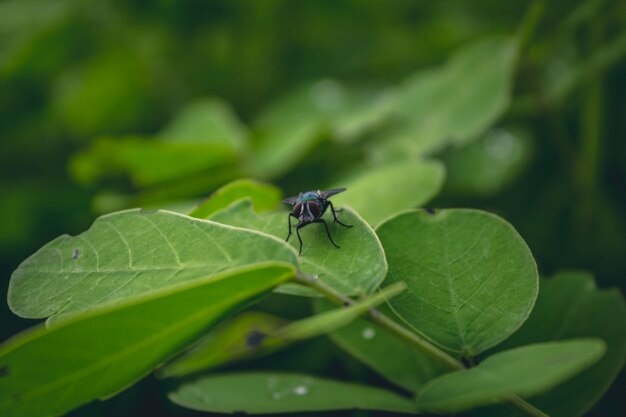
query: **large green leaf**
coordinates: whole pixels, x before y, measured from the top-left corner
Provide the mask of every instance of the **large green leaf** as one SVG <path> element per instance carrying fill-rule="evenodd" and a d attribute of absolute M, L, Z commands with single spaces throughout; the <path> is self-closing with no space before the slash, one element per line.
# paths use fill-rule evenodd
<path fill-rule="evenodd" d="M 94 399 L 106 397 L 132 384 L 196 337 L 206 328 L 232 309 L 292 277 L 295 272 L 291 265 L 271 263 L 242 269 L 215 276 L 211 276 L 117 305 L 91 312 L 60 323 L 49 330 L 41 326 L 15 337 L 0 348 L 0 369 L 4 370 L 0 382 L 0 414 L 4 416 L 52 416 L 62 414 Z"/>
<path fill-rule="evenodd" d="M 402 210 L 418 207 L 425 203 L 438 193 L 443 183 L 445 172 L 443 165 L 437 161 L 405 161 L 372 169 L 350 180 L 344 181 L 340 184 L 346 187 L 347 191 L 332 198 L 338 205 L 348 205 L 356 210 L 370 225 L 375 225 L 385 218 Z"/>
<path fill-rule="evenodd" d="M 488 358 L 475 368 L 449 373 L 434 380 L 422 390 L 417 400 L 420 409 L 438 412 L 457 412 L 478 406 L 500 402 L 514 395 L 526 398 L 548 390 L 572 377 L 598 360 L 605 352 L 605 345 L 600 339 L 582 339 L 531 345 L 496 354 Z"/>
<path fill-rule="evenodd" d="M 87 149 L 75 155 L 71 160 L 70 169 L 74 177 L 79 181 L 86 183 L 91 183 L 107 175 L 124 174 L 130 176 L 135 184 L 142 186 L 151 185 L 203 172 L 212 168 L 229 166 L 234 164 L 237 159 L 236 153 L 229 144 L 214 142 L 182 142 L 174 141 L 170 142 L 135 137 L 103 138 L 96 141 Z"/>
<path fill-rule="evenodd" d="M 8 300 L 11 308 L 18 315 L 30 318 L 39 318 L 75 312 L 151 292 L 160 288 L 249 264 L 274 260 L 296 263 L 294 251 L 278 239 L 254 231 L 240 229 L 209 221 L 196 219 L 172 212 L 158 211 L 130 210 L 103 216 L 97 219 L 89 230 L 75 237 L 62 236 L 49 243 L 23 262 L 13 274 L 10 284 Z"/>
<path fill-rule="evenodd" d="M 510 338 L 505 341 L 498 349 L 506 349 L 525 344 L 580 337 L 597 337 L 603 339 L 607 346 L 607 352 L 601 360 L 569 381 L 550 392 L 532 399 L 532 403 L 554 417 L 572 417 L 581 416 L 595 404 L 609 388 L 623 367 L 626 360 L 626 305 L 622 294 L 617 290 L 598 290 L 591 275 L 579 272 L 561 272 L 551 279 L 543 279 L 535 308 L 526 323 Z M 498 415 L 505 415 L 504 410 L 499 410 Z"/>
<path fill-rule="evenodd" d="M 334 128 L 340 139 L 349 141 L 364 137 L 363 133 L 390 119 L 396 122 L 398 139 L 413 153 L 422 153 L 440 149 L 449 144 L 457 144 L 473 139 L 496 121 L 507 108 L 510 102 L 512 82 L 517 55 L 517 43 L 512 39 L 500 37 L 490 37 L 481 39 L 460 49 L 442 66 L 416 72 L 404 82 L 383 92 L 367 106 L 356 106 L 353 112 L 336 121 Z M 397 140 L 388 138 L 383 145 Z"/>
<path fill-rule="evenodd" d="M 513 333 L 528 317 L 536 299 L 538 288 L 538 280 L 535 262 L 526 244 L 511 225 L 495 215 L 475 210 L 453 209 L 454 210 L 421 211 L 415 210 L 402 213 L 382 223 L 377 229 L 389 263 L 388 282 L 405 281 L 409 290 L 389 302 L 392 309 L 411 327 L 438 345 L 448 350 L 473 356 L 497 344 Z"/>
<path fill-rule="evenodd" d="M 409 413 L 415 413 L 416 406 L 409 400 L 392 392 L 377 388 L 319 378 L 306 375 L 263 372 L 256 373 L 244 373 L 209 376 L 185 384 L 169 394 L 169 399 L 182 406 L 200 411 L 226 413 L 244 412 L 250 414 L 268 414 L 294 412 L 358 409 L 391 411 Z"/>
<path fill-rule="evenodd" d="M 442 68 L 417 74 L 400 87 L 398 106 L 409 126 L 406 131 L 423 151 L 438 150 L 451 143 L 458 144 L 473 139 L 491 125 L 507 108 L 510 101 L 513 75 L 517 56 L 517 43 L 512 39 L 500 37 L 491 37 L 482 39 L 465 47 L 454 54 Z"/>
<path fill-rule="evenodd" d="M 247 129 L 238 119 L 230 105 L 222 100 L 216 99 L 201 99 L 186 106 L 159 134 L 162 139 L 167 141 L 184 142 L 221 143 L 240 153 L 247 145 L 248 133 Z"/>
<path fill-rule="evenodd" d="M 206 200 L 188 214 L 193 217 L 206 219 L 235 202 L 246 198 L 250 199 L 254 207 L 255 211 L 260 212 L 276 209 L 279 205 L 282 198 L 282 191 L 273 185 L 249 179 L 240 179 L 231 182 L 218 189 Z"/>
<path fill-rule="evenodd" d="M 447 370 L 419 352 L 384 328 L 362 318 L 360 318 L 344 327 L 329 334 L 330 338 L 345 351 L 368 366 L 393 383 L 410 391 L 415 392 L 422 388 L 425 383 Z M 320 299 L 315 302 L 316 310 L 325 311 L 333 307 L 328 300 Z M 377 308 L 385 314 L 392 315 L 384 305 Z"/>
<path fill-rule="evenodd" d="M 327 284 L 347 295 L 358 295 L 374 291 L 382 281 L 387 271 L 387 264 L 382 247 L 376 235 L 369 225 L 351 209 L 346 207 L 338 216 L 342 222 L 353 225 L 353 228 L 346 228 L 333 223 L 332 214 L 328 213 L 324 216 L 334 241 L 342 248 L 336 248 L 329 242 L 323 224 L 312 224 L 300 230 L 303 243 L 302 255 L 298 259 L 303 271 L 316 276 Z M 214 215 L 211 220 L 235 226 L 250 228 L 285 239 L 288 232 L 288 212 L 278 212 L 257 214 L 252 210 L 250 201 L 242 201 Z M 281 287 L 280 292 L 302 295 L 316 295 L 314 291 L 291 284 Z M 297 250 L 299 245 L 294 229 L 290 242 Z"/>
<path fill-rule="evenodd" d="M 337 308 L 303 319 L 290 323 L 274 316 L 262 313 L 245 313 L 213 332 L 198 346 L 168 365 L 159 373 L 164 377 L 185 375 L 232 361 L 256 355 L 266 354 L 287 346 L 296 341 L 314 337 L 333 331 L 349 323 L 365 312 L 397 294 L 404 289 L 404 285 L 387 286 L 384 290 L 344 308 Z"/>

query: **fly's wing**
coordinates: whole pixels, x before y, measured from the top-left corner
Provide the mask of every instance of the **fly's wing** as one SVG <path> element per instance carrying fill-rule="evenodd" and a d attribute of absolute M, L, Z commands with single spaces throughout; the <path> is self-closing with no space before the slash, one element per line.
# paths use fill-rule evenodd
<path fill-rule="evenodd" d="M 286 198 L 282 200 L 283 203 L 288 204 L 293 206 L 296 203 L 298 196 L 293 196 Z"/>
<path fill-rule="evenodd" d="M 320 196 L 321 194 L 322 198 L 327 199 L 334 195 L 335 195 L 344 191 L 346 191 L 346 188 L 338 188 L 336 189 L 328 190 L 324 191 L 320 191 Z"/>

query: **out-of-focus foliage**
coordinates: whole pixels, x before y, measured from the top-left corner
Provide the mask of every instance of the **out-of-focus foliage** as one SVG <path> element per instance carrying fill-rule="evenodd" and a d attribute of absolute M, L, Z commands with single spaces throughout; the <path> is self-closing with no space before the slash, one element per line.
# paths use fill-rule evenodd
<path fill-rule="evenodd" d="M 25 257 L 59 234 L 84 231 L 96 215 L 131 207 L 165 208 L 187 212 L 203 198 L 235 178 L 255 178 L 273 181 L 289 196 L 308 189 L 347 186 L 349 190 L 333 199 L 340 205 L 352 205 L 371 227 L 398 211 L 419 206 L 481 208 L 494 211 L 513 224 L 528 243 L 542 273 L 573 266 L 593 271 L 599 286 L 626 287 L 626 140 L 626 3 L 608 0 L 584 0 L 537 2 L 392 0 L 285 1 L 81 1 L 6 0 L 0 4 L 0 265 L 4 294 L 11 274 Z M 364 380 L 378 378 L 353 361 L 336 366 L 335 351 L 324 344 L 315 355 L 303 356 L 318 372 Z M 402 386 L 419 384 L 362 356 L 345 335 L 342 347 L 384 376 Z M 219 214 L 212 210 L 198 217 L 242 214 L 257 222 L 275 214 L 254 214 L 232 189 L 223 198 L 236 204 Z M 597 407 L 598 415 L 623 415 L 618 383 Z M 10 317 L 7 306 L 1 305 L 2 341 L 27 325 Z M 251 199 L 255 209 L 274 208 L 279 197 L 269 187 Z M 295 352 L 266 358 L 275 368 L 304 362 Z M 140 403 L 142 392 L 135 391 L 118 399 L 148 414 L 150 405 Z M 268 301 L 263 308 L 302 317 L 304 306 L 278 307 Z M 304 229 L 305 243 L 315 256 L 317 231 Z M 286 218 L 275 219 L 271 233 L 284 239 Z M 103 404 L 82 410 L 117 414 L 114 405 Z M 539 402 L 553 408 L 552 396 Z M 528 339 L 539 343 L 555 337 Z M 582 332 L 581 336 L 609 336 Z M 359 252 L 348 252 L 356 262 Z M 594 400 L 603 392 L 587 394 Z"/>

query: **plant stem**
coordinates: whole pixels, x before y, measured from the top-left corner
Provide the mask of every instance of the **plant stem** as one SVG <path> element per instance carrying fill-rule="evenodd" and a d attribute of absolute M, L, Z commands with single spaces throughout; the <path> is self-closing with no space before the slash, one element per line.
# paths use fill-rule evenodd
<path fill-rule="evenodd" d="M 368 313 L 369 319 L 406 342 L 420 352 L 433 359 L 444 366 L 452 370 L 457 371 L 466 369 L 461 362 L 440 349 L 414 332 L 403 326 L 374 308 L 371 308 Z M 299 283 L 312 288 L 323 294 L 330 300 L 338 305 L 348 306 L 353 304 L 354 300 L 337 291 L 320 280 L 315 276 L 309 275 L 299 272 L 296 276 L 294 280 Z M 549 416 L 515 395 L 508 397 L 505 401 L 506 405 L 528 416 L 537 417 L 547 417 Z"/>

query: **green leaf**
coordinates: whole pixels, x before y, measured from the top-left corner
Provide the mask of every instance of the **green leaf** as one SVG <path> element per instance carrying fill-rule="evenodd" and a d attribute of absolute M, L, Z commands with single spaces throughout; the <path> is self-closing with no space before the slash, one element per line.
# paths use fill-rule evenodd
<path fill-rule="evenodd" d="M 389 302 L 392 309 L 412 328 L 436 344 L 450 351 L 472 356 L 498 344 L 520 327 L 532 310 L 538 292 L 538 280 L 535 262 L 526 244 L 511 225 L 493 214 L 475 210 L 455 209 L 432 212 L 412 210 L 386 220 L 377 229 L 389 263 L 388 283 L 405 281 L 409 290 Z"/>
<path fill-rule="evenodd" d="M 306 375 L 264 372 L 229 374 L 205 377 L 183 385 L 169 394 L 169 398 L 175 403 L 185 407 L 200 411 L 226 413 L 243 412 L 250 414 L 260 414 L 296 412 L 359 409 L 414 413 L 416 409 L 415 405 L 409 400 L 392 392 L 377 388 L 319 378 Z"/>
<path fill-rule="evenodd" d="M 368 224 L 352 210 L 347 207 L 337 215 L 343 223 L 354 225 L 351 229 L 339 226 L 333 221 L 331 212 L 324 215 L 334 241 L 342 248 L 336 248 L 329 242 L 323 224 L 313 224 L 300 230 L 303 243 L 302 255 L 298 259 L 302 270 L 308 274 L 315 275 L 321 280 L 335 289 L 349 296 L 359 295 L 373 292 L 381 283 L 387 273 L 387 264 L 384 253 L 377 236 Z M 211 220 L 240 227 L 252 228 L 285 240 L 288 232 L 288 212 L 278 212 L 259 214 L 253 212 L 250 201 L 241 201 L 214 215 Z M 309 288 L 290 283 L 286 286 L 281 286 L 277 291 L 298 295 L 315 296 L 319 294 Z M 300 245 L 294 231 L 289 243 L 297 250 Z"/>
<path fill-rule="evenodd" d="M 417 74 L 400 87 L 400 96 L 397 105 L 409 123 L 405 133 L 411 137 L 422 151 L 429 152 L 439 150 L 447 145 L 464 143 L 475 138 L 498 119 L 507 108 L 511 99 L 512 82 L 517 55 L 517 43 L 511 39 L 500 37 L 493 37 L 479 40 L 456 52 L 441 69 Z"/>
<path fill-rule="evenodd" d="M 349 141 L 364 137 L 364 130 L 369 130 L 385 121 L 391 120 L 396 122 L 399 136 L 410 140 L 407 144 L 414 153 L 434 152 L 450 144 L 463 143 L 473 139 L 496 121 L 508 107 L 511 99 L 512 82 L 517 56 L 517 43 L 510 38 L 491 37 L 481 39 L 456 51 L 446 63 L 440 67 L 418 71 L 402 83 L 387 90 L 368 106 L 356 107 L 354 113 L 344 117 L 345 122 L 338 121 L 335 129 L 340 133 L 339 138 Z M 383 145 L 394 141 L 387 138 Z"/>
<path fill-rule="evenodd" d="M 226 363 L 231 361 L 273 352 L 287 346 L 296 341 L 314 337 L 324 334 L 346 325 L 371 308 L 394 296 L 404 289 L 404 285 L 396 285 L 387 288 L 379 293 L 359 301 L 347 307 L 330 310 L 311 317 L 299 320 L 288 324 L 283 320 L 271 315 L 260 313 L 245 313 L 213 332 L 197 347 L 168 365 L 159 373 L 164 377 L 185 375 Z"/>
<path fill-rule="evenodd" d="M 579 272 L 561 272 L 551 279 L 543 279 L 535 308 L 526 323 L 498 349 L 504 349 L 526 344 L 580 337 L 597 337 L 603 339 L 607 346 L 607 352 L 600 361 L 561 386 L 550 392 L 532 399 L 533 404 L 554 417 L 574 417 L 584 415 L 606 392 L 623 367 L 626 360 L 626 306 L 622 295 L 617 289 L 607 290 L 597 289 L 591 275 Z"/>
<path fill-rule="evenodd" d="M 223 144 L 236 151 L 240 152 L 246 147 L 249 133 L 246 127 L 238 119 L 230 105 L 223 100 L 215 98 L 211 99 L 200 99 L 188 105 L 159 133 L 159 137 L 166 141 L 211 143 Z"/>
<path fill-rule="evenodd" d="M 216 191 L 207 199 L 192 211 L 189 215 L 193 217 L 206 219 L 235 202 L 239 201 L 246 198 L 250 199 L 255 211 L 260 212 L 277 209 L 281 202 L 282 196 L 282 191 L 273 185 L 249 179 L 240 179 L 231 182 L 225 185 Z"/>
<path fill-rule="evenodd" d="M 450 373 L 436 379 L 424 388 L 417 400 L 419 409 L 446 413 L 457 412 L 479 406 L 503 401 L 514 394 L 524 398 L 547 391 L 570 378 L 597 361 L 605 351 L 605 345 L 600 339 L 581 339 L 559 342 L 553 342 L 526 346 L 493 355 L 474 368 Z"/>
<path fill-rule="evenodd" d="M 384 219 L 399 211 L 420 206 L 428 201 L 438 193 L 442 186 L 445 173 L 443 165 L 437 161 L 406 161 L 371 169 L 362 175 L 338 184 L 346 187 L 347 191 L 332 198 L 339 205 L 348 205 L 356 210 L 370 225 L 375 225 Z"/>
<path fill-rule="evenodd" d="M 107 397 L 135 382 L 196 337 L 210 325 L 231 310 L 293 276 L 295 272 L 291 265 L 271 263 L 242 269 L 215 276 L 211 276 L 128 302 L 82 315 L 63 322 L 48 330 L 41 326 L 15 337 L 0 348 L 0 369 L 6 370 L 0 379 L 0 414 L 6 416 L 60 415 L 94 399 Z"/>
<path fill-rule="evenodd" d="M 196 219 L 172 212 L 160 211 L 130 210 L 103 216 L 97 219 L 89 230 L 75 237 L 62 236 L 49 243 L 23 262 L 13 274 L 10 283 L 8 299 L 11 310 L 22 317 L 37 318 L 73 313 L 148 293 L 164 287 L 195 279 L 244 265 L 275 260 L 296 264 L 295 253 L 278 239 L 253 231 L 236 228 L 209 221 Z"/>
<path fill-rule="evenodd" d="M 448 370 L 443 368 L 385 329 L 365 319 L 360 318 L 340 329 L 332 332 L 329 336 L 335 343 L 349 354 L 362 362 L 393 383 L 409 391 L 416 392 L 420 390 L 426 382 Z M 316 311 L 326 311 L 332 308 L 332 304 L 324 299 L 315 300 Z M 391 315 L 384 306 L 377 307 L 385 314 Z"/>
<path fill-rule="evenodd" d="M 120 138 L 101 138 L 94 142 L 88 149 L 73 156 L 70 162 L 70 170 L 75 179 L 84 183 L 92 183 L 105 176 L 120 174 L 128 175 L 136 185 L 143 186 L 152 185 L 205 171 L 213 168 L 233 165 L 237 159 L 235 151 L 228 145 L 222 143 L 184 142 L 169 142 L 136 137 L 124 137 Z"/>
<path fill-rule="evenodd" d="M 346 101 L 345 90 L 339 83 L 329 80 L 322 80 L 295 90 L 275 102 L 257 118 L 254 124 L 255 130 L 258 134 L 253 158 L 253 173 L 263 178 L 273 178 L 283 174 L 292 168 L 322 142 L 327 138 L 330 118 L 335 117 L 337 112 L 342 109 Z"/>

